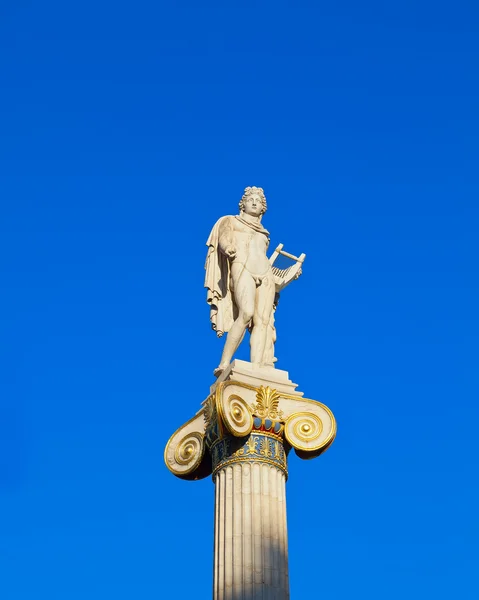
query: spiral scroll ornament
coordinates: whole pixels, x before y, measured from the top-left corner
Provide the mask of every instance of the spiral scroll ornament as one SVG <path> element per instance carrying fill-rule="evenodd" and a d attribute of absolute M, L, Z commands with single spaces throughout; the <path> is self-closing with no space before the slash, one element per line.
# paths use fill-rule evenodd
<path fill-rule="evenodd" d="M 191 432 L 183 437 L 174 445 L 170 444 L 167 446 L 165 456 L 168 467 L 175 475 L 180 476 L 186 475 L 198 468 L 202 460 L 205 448 L 203 439 L 203 435 L 197 432 Z"/>
<path fill-rule="evenodd" d="M 312 413 L 302 412 L 292 414 L 285 423 L 285 436 L 289 443 L 296 449 L 302 451 L 312 451 L 320 449 L 325 444 L 322 438 L 323 426 L 323 422 L 318 416 Z"/>
<path fill-rule="evenodd" d="M 248 435 L 251 433 L 253 425 L 253 418 L 250 410 L 246 402 L 240 397 L 233 394 L 227 398 L 223 398 L 218 404 L 218 408 L 221 415 L 221 418 L 227 429 L 230 434 L 236 437 L 243 437 Z"/>

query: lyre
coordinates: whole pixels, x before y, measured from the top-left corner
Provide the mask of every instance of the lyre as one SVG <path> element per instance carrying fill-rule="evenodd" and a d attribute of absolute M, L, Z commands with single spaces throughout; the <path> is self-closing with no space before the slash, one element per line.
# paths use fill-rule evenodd
<path fill-rule="evenodd" d="M 278 293 L 292 281 L 300 276 L 302 265 L 307 255 L 303 253 L 298 257 L 297 257 L 283 250 L 283 244 L 279 244 L 269 259 L 272 269 L 275 281 L 276 291 Z M 279 255 L 281 255 L 295 261 L 295 263 L 284 269 L 274 266 L 274 264 Z"/>

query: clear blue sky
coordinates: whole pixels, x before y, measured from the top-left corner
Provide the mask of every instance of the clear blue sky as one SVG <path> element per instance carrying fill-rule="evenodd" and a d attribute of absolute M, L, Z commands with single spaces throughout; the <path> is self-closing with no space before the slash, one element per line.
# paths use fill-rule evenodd
<path fill-rule="evenodd" d="M 0 271 L 0 583 L 2 600 L 149 600 L 211 597 L 213 526 L 213 485 L 210 479 L 195 483 L 176 480 L 163 466 L 163 448 L 170 434 L 197 410 L 207 394 L 222 346 L 210 329 L 203 287 L 205 240 L 217 217 L 234 212 L 245 185 L 264 186 L 270 206 L 263 223 L 290 252 L 307 252 L 303 277 L 284 292 L 277 315 L 279 368 L 286 369 L 308 397 L 323 401 L 337 414 L 338 440 L 322 458 L 306 463 L 291 455 L 288 500 L 292 599 L 476 599 L 479 595 L 478 367 L 479 9 L 473 1 L 205 2 L 17 1 L 0 5 Z"/>

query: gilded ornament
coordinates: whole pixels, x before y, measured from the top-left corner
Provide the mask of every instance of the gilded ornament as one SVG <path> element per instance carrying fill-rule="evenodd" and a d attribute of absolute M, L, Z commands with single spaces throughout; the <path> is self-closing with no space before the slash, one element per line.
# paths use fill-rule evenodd
<path fill-rule="evenodd" d="M 203 435 L 198 432 L 191 432 L 182 437 L 178 442 L 173 444 L 169 443 L 165 450 L 165 461 L 167 466 L 172 473 L 180 477 L 188 475 L 198 468 L 203 458 L 205 447 Z"/>
<path fill-rule="evenodd" d="M 249 408 L 245 401 L 240 396 L 233 394 L 225 398 L 225 394 L 221 394 L 217 403 L 219 415 L 221 420 L 224 424 L 229 433 L 235 437 L 245 437 L 251 432 L 253 425 L 253 419 Z"/>
<path fill-rule="evenodd" d="M 330 435 L 322 439 L 323 427 L 323 422 L 318 416 L 311 412 L 300 412 L 292 414 L 286 421 L 285 426 L 285 436 L 288 441 L 296 450 L 305 451 L 315 451 L 327 445 L 330 441 Z"/>
<path fill-rule="evenodd" d="M 213 480 L 215 480 L 216 474 L 222 469 L 228 466 L 241 463 L 242 464 L 265 464 L 272 467 L 275 467 L 280 470 L 284 473 L 287 480 L 288 476 L 287 464 L 285 460 L 281 461 L 278 461 L 259 456 L 254 458 L 242 457 L 237 457 L 233 456 L 232 458 L 226 459 L 219 464 L 213 467 L 213 475 L 212 473 Z"/>
<path fill-rule="evenodd" d="M 287 476 L 287 462 L 286 455 L 280 442 L 261 432 L 251 434 L 245 442 L 242 447 L 238 448 L 237 445 L 239 440 L 229 437 L 224 438 L 216 443 L 211 450 L 213 461 L 213 478 L 218 470 L 227 466 L 237 463 L 247 463 L 251 464 L 262 463 L 281 469 Z"/>
<path fill-rule="evenodd" d="M 253 435 L 252 436 L 251 434 L 246 443 L 246 454 L 251 454 L 256 452 L 256 441 Z"/>
<path fill-rule="evenodd" d="M 270 448 L 270 444 L 268 438 L 267 439 L 266 437 L 261 439 L 260 446 L 260 453 L 262 456 L 271 457 L 272 453 Z"/>
<path fill-rule="evenodd" d="M 260 386 L 256 395 L 256 403 L 251 405 L 253 413 L 262 418 L 267 418 L 274 420 L 282 419 L 284 413 L 279 408 L 280 395 L 276 390 L 269 387 Z"/>
<path fill-rule="evenodd" d="M 216 415 L 215 394 L 211 394 L 204 403 L 203 413 L 204 417 L 205 425 L 205 429 L 206 429 L 215 422 Z"/>
<path fill-rule="evenodd" d="M 281 458 L 280 445 L 276 440 L 274 443 L 274 458 L 279 460 Z"/>

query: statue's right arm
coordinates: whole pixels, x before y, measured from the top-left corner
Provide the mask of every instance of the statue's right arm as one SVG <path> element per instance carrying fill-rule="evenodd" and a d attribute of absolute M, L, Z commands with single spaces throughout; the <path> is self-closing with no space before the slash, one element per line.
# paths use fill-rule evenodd
<path fill-rule="evenodd" d="M 234 231 L 233 222 L 231 217 L 227 217 L 220 223 L 219 238 L 219 247 L 221 252 L 226 255 L 230 257 L 232 251 L 234 252 L 235 248 L 234 237 Z"/>

